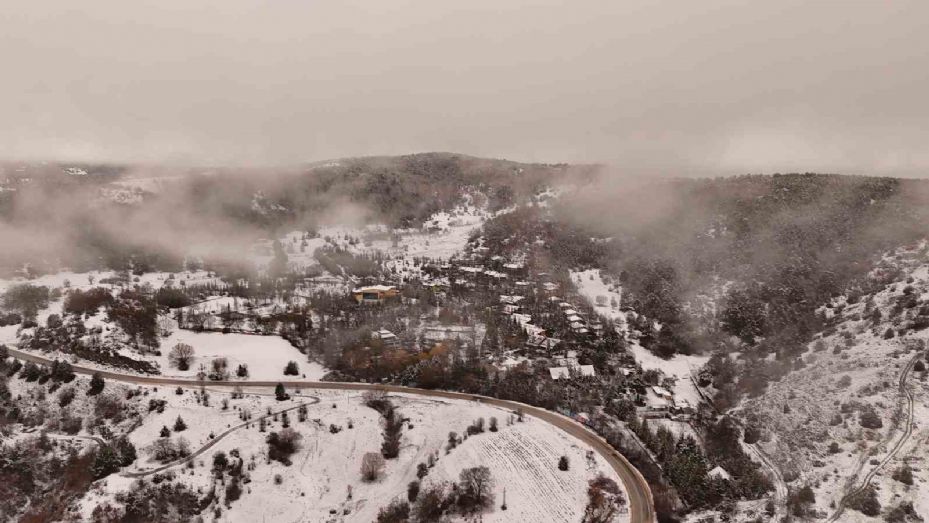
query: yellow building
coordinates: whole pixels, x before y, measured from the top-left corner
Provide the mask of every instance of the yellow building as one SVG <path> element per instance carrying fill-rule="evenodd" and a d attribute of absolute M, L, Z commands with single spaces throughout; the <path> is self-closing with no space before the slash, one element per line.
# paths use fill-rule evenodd
<path fill-rule="evenodd" d="M 369 286 L 355 288 L 352 292 L 354 297 L 359 304 L 364 303 L 375 304 L 383 303 L 385 300 L 399 296 L 399 291 L 395 286 L 377 285 Z"/>

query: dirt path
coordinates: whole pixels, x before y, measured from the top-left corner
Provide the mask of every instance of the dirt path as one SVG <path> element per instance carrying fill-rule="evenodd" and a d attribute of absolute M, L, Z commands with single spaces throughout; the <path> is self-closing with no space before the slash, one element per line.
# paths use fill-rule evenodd
<path fill-rule="evenodd" d="M 308 402 L 303 402 L 297 405 L 261 416 L 232 427 L 223 432 L 186 457 L 168 463 L 154 469 L 131 471 L 123 472 L 121 475 L 132 478 L 139 478 L 158 473 L 187 463 L 195 459 L 203 454 L 227 436 L 237 430 L 258 422 L 263 419 L 267 419 L 280 414 L 298 409 L 302 406 L 314 405 L 320 403 L 320 398 L 309 396 L 316 401 Z"/>
<path fill-rule="evenodd" d="M 921 356 L 918 352 L 907 364 L 900 376 L 898 384 L 899 391 L 906 401 L 907 417 L 904 428 L 903 434 L 881 462 L 874 466 L 865 476 L 858 487 L 853 488 L 840 499 L 836 511 L 826 522 L 830 523 L 837 521 L 845 510 L 848 500 L 863 491 L 870 485 L 874 478 L 889 462 L 893 460 L 912 435 L 914 428 L 914 399 L 906 384 L 908 376 Z M 853 478 L 857 476 L 861 469 L 860 467 Z M 854 481 L 850 484 L 854 485 Z"/>

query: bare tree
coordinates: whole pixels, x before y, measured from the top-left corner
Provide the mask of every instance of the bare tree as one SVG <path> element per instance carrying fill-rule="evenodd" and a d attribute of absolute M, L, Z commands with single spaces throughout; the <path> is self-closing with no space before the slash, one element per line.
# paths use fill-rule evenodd
<path fill-rule="evenodd" d="M 194 348 L 188 344 L 182 343 L 178 343 L 173 347 L 169 353 L 169 359 L 173 365 L 174 365 L 180 370 L 188 370 L 193 359 L 194 355 Z"/>
<path fill-rule="evenodd" d="M 363 457 L 361 467 L 362 480 L 370 482 L 377 480 L 382 473 L 385 466 L 385 461 L 382 455 L 377 452 L 368 452 Z"/>
<path fill-rule="evenodd" d="M 589 500 L 581 523 L 609 523 L 619 513 L 626 504 L 626 500 L 617 483 L 610 478 L 600 475 L 589 482 L 588 495 Z"/>
<path fill-rule="evenodd" d="M 479 466 L 462 470 L 459 479 L 459 487 L 460 495 L 459 502 L 464 510 L 479 510 L 491 506 L 494 498 L 492 490 L 494 483 L 492 476 L 488 467 L 484 466 Z"/>

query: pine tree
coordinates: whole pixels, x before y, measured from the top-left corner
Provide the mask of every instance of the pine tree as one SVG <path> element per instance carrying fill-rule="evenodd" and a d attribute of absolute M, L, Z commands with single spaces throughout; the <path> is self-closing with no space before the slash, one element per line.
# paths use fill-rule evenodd
<path fill-rule="evenodd" d="M 289 395 L 287 394 L 284 386 L 282 383 L 278 383 L 275 388 L 275 396 L 278 401 L 283 401 L 289 399 Z"/>
<path fill-rule="evenodd" d="M 96 454 L 94 461 L 91 467 L 91 473 L 95 479 L 100 479 L 109 475 L 120 469 L 120 457 L 114 448 L 109 445 L 103 445 Z"/>
<path fill-rule="evenodd" d="M 92 376 L 90 382 L 90 386 L 87 395 L 96 395 L 100 393 L 104 389 L 105 383 L 102 377 L 98 372 L 94 372 Z"/>
<path fill-rule="evenodd" d="M 163 426 L 160 432 L 160 437 L 165 438 L 171 437 L 170 436 L 171 432 L 170 431 L 166 426 Z"/>
<path fill-rule="evenodd" d="M 119 454 L 119 459 L 120 465 L 124 467 L 132 464 L 137 458 L 137 453 L 135 447 L 124 435 L 116 440 L 116 449 Z"/>
<path fill-rule="evenodd" d="M 174 424 L 173 429 L 175 432 L 180 432 L 186 430 L 187 426 L 183 419 L 182 419 L 180 415 L 179 415 L 176 420 Z"/>

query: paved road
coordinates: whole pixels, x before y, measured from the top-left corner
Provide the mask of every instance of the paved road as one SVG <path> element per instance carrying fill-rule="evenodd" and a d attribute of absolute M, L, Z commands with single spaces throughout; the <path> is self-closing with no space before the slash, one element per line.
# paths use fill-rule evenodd
<path fill-rule="evenodd" d="M 109 371 L 105 371 L 74 365 L 75 373 L 87 375 L 97 372 L 105 379 L 137 384 L 198 387 L 202 384 L 212 386 L 273 387 L 280 383 L 289 388 L 362 391 L 373 390 L 430 397 L 477 401 L 513 411 L 520 409 L 525 413 L 557 427 L 573 437 L 589 445 L 607 461 L 619 476 L 626 490 L 631 523 L 654 523 L 656 519 L 651 491 L 643 476 L 629 461 L 593 431 L 569 418 L 547 410 L 517 402 L 463 393 L 378 384 L 338 382 L 295 381 L 291 380 L 273 381 L 212 381 L 203 383 L 190 379 L 132 375 Z M 52 363 L 48 358 L 10 348 L 10 356 L 26 361 L 44 364 Z"/>

